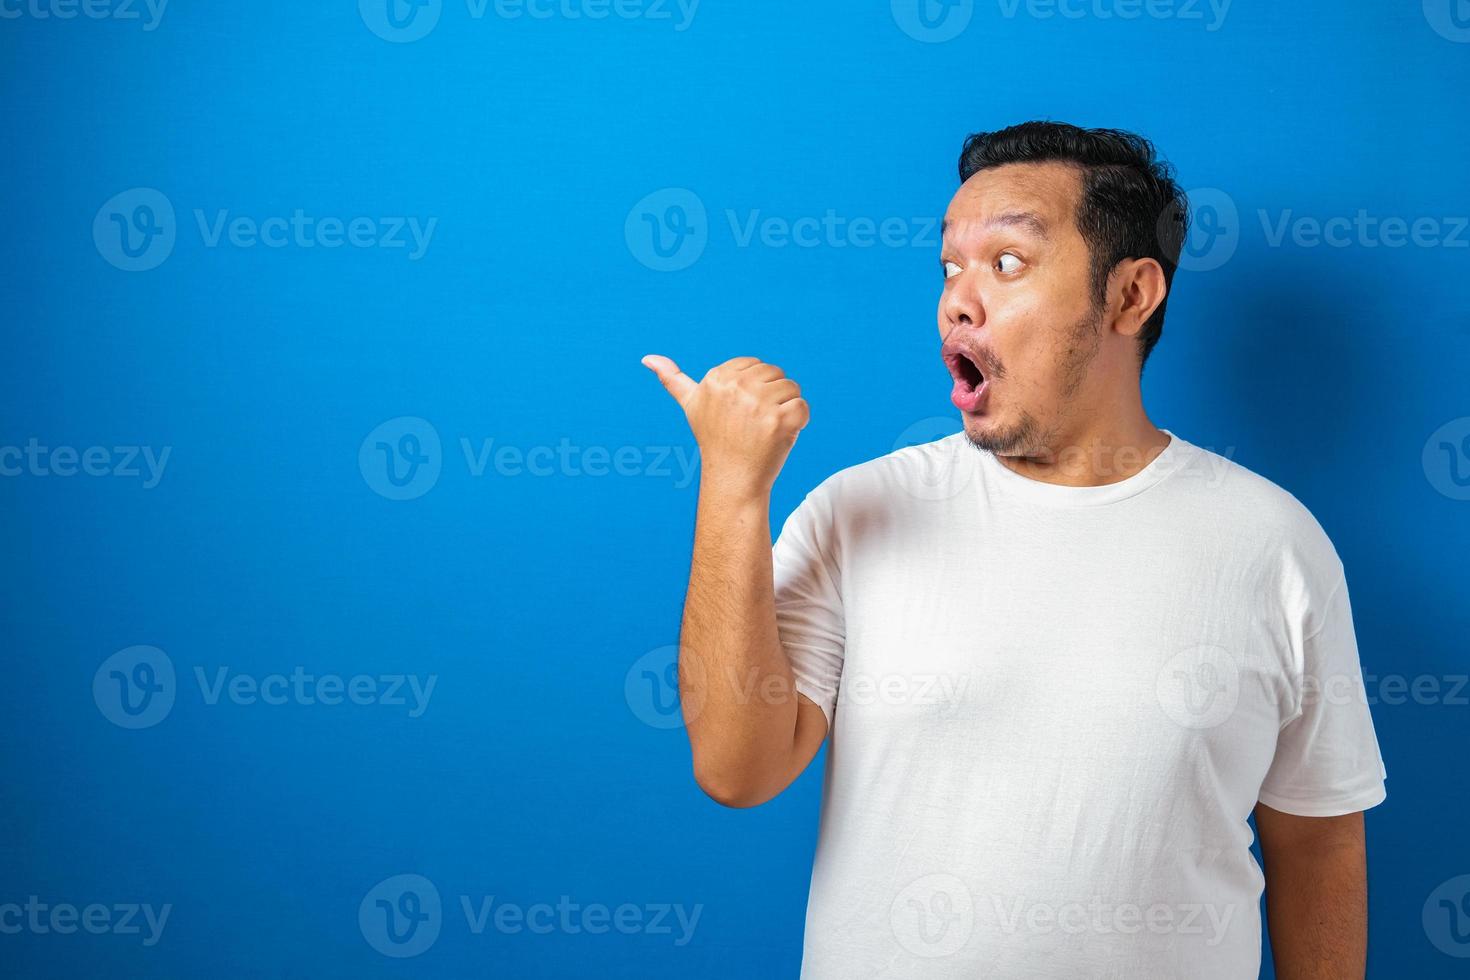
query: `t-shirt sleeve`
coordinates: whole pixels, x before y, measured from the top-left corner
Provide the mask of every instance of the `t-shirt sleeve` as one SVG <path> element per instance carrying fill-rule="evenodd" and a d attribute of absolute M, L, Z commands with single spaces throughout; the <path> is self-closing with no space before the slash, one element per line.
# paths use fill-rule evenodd
<path fill-rule="evenodd" d="M 796 690 L 821 707 L 831 729 L 843 662 L 845 642 L 845 623 L 836 560 L 835 522 L 830 497 L 822 486 L 808 495 L 786 521 L 772 549 L 775 608 L 779 637 L 794 674 Z"/>
<path fill-rule="evenodd" d="M 1386 799 L 1386 773 L 1368 706 L 1346 584 L 1340 579 L 1323 611 L 1319 627 L 1302 642 L 1300 709 L 1279 732 L 1275 755 L 1259 794 L 1259 800 L 1276 810 L 1302 816 L 1338 816 L 1371 808 Z"/>

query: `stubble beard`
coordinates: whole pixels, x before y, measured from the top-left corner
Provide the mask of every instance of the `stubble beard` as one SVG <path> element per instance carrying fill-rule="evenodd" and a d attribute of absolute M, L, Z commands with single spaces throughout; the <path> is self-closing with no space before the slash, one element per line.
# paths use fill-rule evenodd
<path fill-rule="evenodd" d="M 1087 369 L 1097 355 L 1101 341 L 1102 306 L 1098 304 L 1075 323 L 1069 332 L 1066 348 L 1061 357 L 1062 388 L 1060 408 L 1049 424 L 1044 425 L 1031 413 L 1023 408 L 1014 422 L 1004 426 L 995 426 L 978 434 L 972 432 L 967 424 L 964 428 L 966 439 L 973 448 L 1000 456 L 1049 457 L 1056 451 L 1056 437 L 1072 413 L 1072 403 L 1085 378 Z"/>

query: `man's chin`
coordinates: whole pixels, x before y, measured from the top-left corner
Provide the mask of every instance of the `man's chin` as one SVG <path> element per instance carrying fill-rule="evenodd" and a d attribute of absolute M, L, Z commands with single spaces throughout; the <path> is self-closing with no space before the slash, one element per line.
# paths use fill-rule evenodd
<path fill-rule="evenodd" d="M 990 417 L 962 413 L 964 431 L 968 442 L 975 448 L 997 455 L 1014 455 L 1023 454 L 1034 435 L 1035 426 L 1028 417 L 1014 423 L 1009 423 Z"/>

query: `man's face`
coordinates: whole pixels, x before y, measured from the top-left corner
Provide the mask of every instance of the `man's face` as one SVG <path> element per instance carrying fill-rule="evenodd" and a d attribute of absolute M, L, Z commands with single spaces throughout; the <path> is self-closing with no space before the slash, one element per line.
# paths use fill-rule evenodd
<path fill-rule="evenodd" d="M 970 442 L 1003 455 L 1040 455 L 1053 445 L 1054 437 L 1077 417 L 1086 396 L 1087 371 L 1101 343 L 1102 308 L 1095 304 L 1091 284 L 1089 250 L 1074 221 L 1082 190 L 1079 170 L 1063 163 L 1011 164 L 978 172 L 963 184 L 947 208 L 941 256 L 945 278 L 937 312 L 944 359 L 955 381 L 951 399 L 961 411 Z"/>

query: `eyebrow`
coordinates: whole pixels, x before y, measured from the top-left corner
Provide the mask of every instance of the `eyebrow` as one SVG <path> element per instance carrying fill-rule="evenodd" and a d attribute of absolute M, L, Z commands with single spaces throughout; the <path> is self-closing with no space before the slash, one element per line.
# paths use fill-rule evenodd
<path fill-rule="evenodd" d="M 1038 214 L 1028 211 L 1008 211 L 991 217 L 983 223 L 985 228 L 998 227 L 1020 227 L 1028 231 L 1036 237 L 1049 242 L 1050 238 L 1047 224 Z M 947 234 L 952 222 L 946 217 L 941 224 L 941 234 Z"/>

